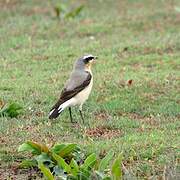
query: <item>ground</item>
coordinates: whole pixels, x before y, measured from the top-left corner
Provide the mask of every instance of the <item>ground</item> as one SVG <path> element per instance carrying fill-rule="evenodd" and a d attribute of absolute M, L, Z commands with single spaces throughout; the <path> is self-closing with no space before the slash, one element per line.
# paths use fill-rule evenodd
<path fill-rule="evenodd" d="M 180 121 L 180 6 L 180 0 L 138 0 L 84 1 L 68 1 L 70 7 L 81 3 L 85 7 L 80 16 L 73 19 L 57 19 L 51 1 L 33 1 L 3 0 L 0 3 L 0 101 L 4 103 L 16 102 L 23 106 L 24 112 L 17 118 L 0 118 L 0 179 L 28 179 L 36 176 L 32 170 L 18 170 L 18 164 L 25 155 L 17 152 L 18 146 L 27 140 L 32 140 L 46 144 L 50 146 L 55 143 L 70 142 L 77 143 L 89 153 L 95 151 L 100 156 L 112 149 L 117 153 L 123 152 L 123 166 L 124 178 L 129 179 L 179 179 L 179 153 L 180 143 L 179 139 Z M 94 86 L 92 94 L 84 106 L 85 124 L 80 123 L 80 117 L 76 108 L 73 109 L 73 116 L 79 123 L 71 125 L 67 110 L 56 120 L 52 121 L 48 120 L 48 112 L 57 99 L 65 81 L 68 77 L 75 60 L 86 53 L 90 53 L 99 57 L 93 68 L 94 80 Z"/>

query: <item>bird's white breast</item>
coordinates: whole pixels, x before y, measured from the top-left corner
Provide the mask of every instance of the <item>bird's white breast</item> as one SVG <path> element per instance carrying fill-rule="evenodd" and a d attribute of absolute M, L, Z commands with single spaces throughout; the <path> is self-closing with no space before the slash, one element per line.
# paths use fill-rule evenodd
<path fill-rule="evenodd" d="M 88 98 L 90 93 L 92 89 L 93 83 L 93 77 L 92 77 L 89 85 L 83 90 L 74 97 L 76 101 L 76 104 L 82 105 Z"/>
<path fill-rule="evenodd" d="M 87 100 L 91 91 L 93 84 L 93 77 L 92 77 L 89 85 L 84 89 L 72 98 L 60 105 L 58 109 L 59 111 L 60 112 L 66 108 L 69 107 L 73 106 L 80 105 L 80 109 L 82 109 L 82 107 L 83 103 Z"/>

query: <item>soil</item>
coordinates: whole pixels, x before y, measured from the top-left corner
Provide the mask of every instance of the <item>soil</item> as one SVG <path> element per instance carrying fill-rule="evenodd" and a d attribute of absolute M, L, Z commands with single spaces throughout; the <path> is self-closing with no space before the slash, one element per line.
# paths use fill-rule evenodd
<path fill-rule="evenodd" d="M 99 137 L 110 139 L 114 137 L 117 137 L 122 135 L 122 132 L 118 129 L 111 129 L 107 127 L 105 127 L 101 126 L 103 127 L 98 127 L 87 129 L 85 133 L 86 135 L 93 138 L 93 137 L 96 138 L 101 138 Z"/>

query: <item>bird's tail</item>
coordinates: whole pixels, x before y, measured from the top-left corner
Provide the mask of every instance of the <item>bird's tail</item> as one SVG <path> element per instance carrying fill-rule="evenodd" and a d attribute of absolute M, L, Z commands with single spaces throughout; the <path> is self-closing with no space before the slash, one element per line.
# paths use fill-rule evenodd
<path fill-rule="evenodd" d="M 58 106 L 57 108 L 53 108 L 50 112 L 49 115 L 49 119 L 54 119 L 58 117 L 63 110 L 64 109 L 58 109 Z"/>
<path fill-rule="evenodd" d="M 65 108 L 69 107 L 72 102 L 72 98 L 71 100 L 69 100 L 65 102 L 61 103 L 63 102 L 59 101 L 54 105 L 49 114 L 49 119 L 54 119 L 58 117 Z"/>

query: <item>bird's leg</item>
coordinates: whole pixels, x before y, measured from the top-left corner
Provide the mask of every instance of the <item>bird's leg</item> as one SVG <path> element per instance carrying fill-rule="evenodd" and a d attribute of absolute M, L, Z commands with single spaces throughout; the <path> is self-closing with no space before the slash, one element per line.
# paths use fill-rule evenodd
<path fill-rule="evenodd" d="M 71 111 L 71 107 L 69 107 L 69 111 L 70 119 L 71 123 L 73 123 L 72 112 Z"/>
<path fill-rule="evenodd" d="M 82 110 L 80 109 L 79 108 L 80 115 L 83 122 L 84 125 L 84 118 L 82 114 Z"/>

